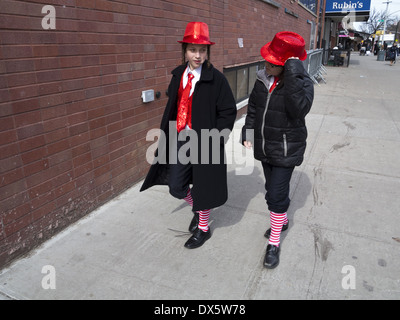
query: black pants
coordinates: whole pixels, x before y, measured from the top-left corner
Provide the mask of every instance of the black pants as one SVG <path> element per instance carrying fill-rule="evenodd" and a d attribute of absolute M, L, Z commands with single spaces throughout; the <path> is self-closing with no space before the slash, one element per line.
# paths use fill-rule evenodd
<path fill-rule="evenodd" d="M 265 178 L 266 179 L 265 188 L 267 192 L 265 198 L 268 206 L 268 210 L 277 213 L 284 213 L 288 210 L 290 203 L 289 195 L 290 187 L 290 182 L 294 167 L 287 168 L 283 167 L 272 166 L 265 162 L 262 162 L 263 169 Z"/>
<path fill-rule="evenodd" d="M 170 194 L 176 198 L 181 199 L 185 198 L 187 194 L 189 187 L 190 182 L 191 184 L 192 178 L 192 165 L 190 162 L 186 164 L 180 163 L 178 155 L 176 159 L 178 163 L 169 164 L 169 177 L 168 181 L 169 189 Z M 184 141 L 177 141 L 177 146 L 176 150 L 177 154 L 182 146 L 187 143 L 190 143 L 189 137 Z M 190 148 L 187 152 L 186 156 L 190 158 Z"/>

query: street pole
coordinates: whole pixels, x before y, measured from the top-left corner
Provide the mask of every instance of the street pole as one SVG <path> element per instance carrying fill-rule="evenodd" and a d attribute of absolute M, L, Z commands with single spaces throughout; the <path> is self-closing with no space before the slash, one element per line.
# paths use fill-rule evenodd
<path fill-rule="evenodd" d="M 386 21 L 388 9 L 389 4 L 393 1 L 387 1 L 382 3 L 386 3 L 386 9 L 384 17 L 384 23 L 383 38 L 383 45 L 385 41 L 385 39 L 384 41 L 385 37 L 386 25 Z"/>

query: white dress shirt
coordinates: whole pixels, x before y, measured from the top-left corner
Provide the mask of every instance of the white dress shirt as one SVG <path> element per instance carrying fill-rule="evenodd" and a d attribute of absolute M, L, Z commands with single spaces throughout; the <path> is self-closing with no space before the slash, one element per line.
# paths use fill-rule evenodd
<path fill-rule="evenodd" d="M 192 73 L 194 77 L 192 80 L 192 87 L 189 96 L 190 96 L 193 94 L 195 87 L 196 84 L 200 79 L 202 68 L 202 64 L 199 68 L 192 70 L 191 70 L 189 66 L 186 69 L 184 73 L 183 84 L 183 88 L 185 88 L 187 84 L 188 80 L 188 73 L 190 72 Z"/>

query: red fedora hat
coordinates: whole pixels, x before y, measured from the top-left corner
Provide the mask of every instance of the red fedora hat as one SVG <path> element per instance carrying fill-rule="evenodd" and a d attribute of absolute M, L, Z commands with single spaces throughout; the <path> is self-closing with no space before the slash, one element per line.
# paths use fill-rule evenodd
<path fill-rule="evenodd" d="M 210 41 L 209 34 L 209 29 L 207 24 L 202 22 L 189 22 L 186 27 L 185 33 L 182 41 L 177 41 L 180 43 L 203 44 L 208 45 L 214 45 L 215 43 Z"/>
<path fill-rule="evenodd" d="M 293 32 L 287 31 L 278 32 L 274 37 L 273 40 L 261 48 L 261 54 L 264 59 L 269 62 L 276 65 L 284 65 L 286 60 L 291 57 L 297 57 L 301 60 L 305 60 L 307 58 L 307 54 L 305 50 L 305 42 L 303 38 L 298 34 Z"/>

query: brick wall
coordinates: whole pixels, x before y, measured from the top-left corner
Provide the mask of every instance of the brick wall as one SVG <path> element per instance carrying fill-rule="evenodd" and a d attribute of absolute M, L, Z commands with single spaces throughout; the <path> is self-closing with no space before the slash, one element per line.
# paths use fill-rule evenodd
<path fill-rule="evenodd" d="M 296 3 L 284 0 L 278 10 L 260 0 L 169 0 L 121 0 L 117 1 L 95 0 L 40 0 L 25 1 L 1 0 L 0 5 L 0 247 L 0 268 L 32 249 L 62 229 L 142 179 L 148 170 L 145 154 L 149 143 L 145 141 L 147 130 L 158 127 L 167 98 L 165 92 L 170 79 L 170 71 L 180 63 L 180 46 L 176 41 L 181 39 L 187 22 L 199 20 L 209 23 L 212 40 L 217 43 L 212 49 L 212 61 L 221 71 L 224 66 L 260 60 L 259 49 L 278 31 L 285 29 L 299 32 L 309 42 L 310 26 L 305 20 L 316 20 L 311 14 Z M 43 29 L 42 22 L 47 13 L 42 13 L 43 5 L 53 5 L 56 11 L 54 30 Z M 141 91 L 148 89 L 161 92 L 161 98 L 147 104 L 142 104 Z M 299 18 L 294 18 L 284 12 L 285 6 L 299 14 Z M 239 48 L 237 38 L 244 38 L 244 48 Z"/>

